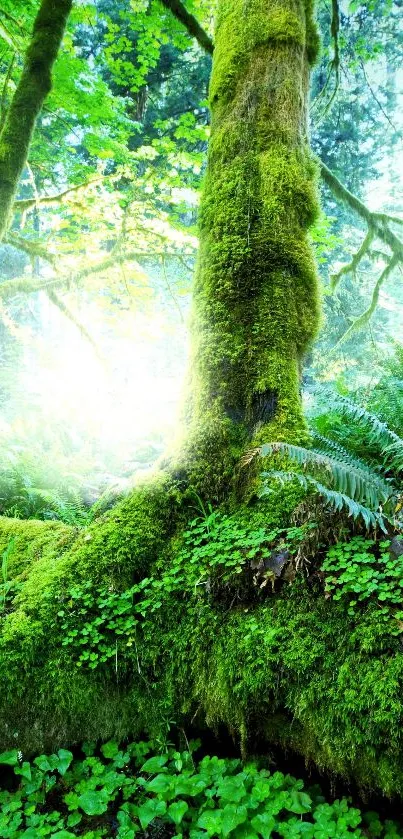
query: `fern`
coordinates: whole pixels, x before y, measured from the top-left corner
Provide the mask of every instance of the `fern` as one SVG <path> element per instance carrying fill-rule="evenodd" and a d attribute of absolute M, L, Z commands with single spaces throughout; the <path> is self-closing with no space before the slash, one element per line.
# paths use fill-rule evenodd
<path fill-rule="evenodd" d="M 311 439 L 314 445 L 314 450 L 321 454 L 334 457 L 343 463 L 359 469 L 367 474 L 371 475 L 375 472 L 382 472 L 382 464 L 370 465 L 361 458 L 351 452 L 346 448 L 336 441 L 330 438 L 320 434 L 313 429 L 311 432 Z"/>
<path fill-rule="evenodd" d="M 383 447 L 396 446 L 401 448 L 402 458 L 403 456 L 403 440 L 393 431 L 377 416 L 348 398 L 340 395 L 333 391 L 325 389 L 317 391 L 318 395 L 325 400 L 326 413 L 332 410 L 351 420 L 364 426 L 368 429 L 372 441 Z"/>
<path fill-rule="evenodd" d="M 363 462 L 355 458 L 331 440 L 321 437 L 322 450 L 309 449 L 280 442 L 265 444 L 255 451 L 263 457 L 278 453 L 282 455 L 289 461 L 293 461 L 305 471 L 305 475 L 297 470 L 268 471 L 262 474 L 263 480 L 271 479 L 287 481 L 296 480 L 306 489 L 311 489 L 319 493 L 333 509 L 340 510 L 345 509 L 353 519 L 361 518 L 367 527 L 378 525 L 385 529 L 384 520 L 387 516 L 389 508 L 393 509 L 393 499 L 396 494 L 396 489 L 392 482 L 381 475 Z M 266 494 L 271 491 L 266 482 L 261 493 Z M 333 451 L 332 455 L 324 450 L 325 445 Z M 337 453 L 338 457 L 334 457 L 333 453 Z"/>
<path fill-rule="evenodd" d="M 334 510 L 339 511 L 346 510 L 349 516 L 356 520 L 360 518 L 363 520 L 367 528 L 379 526 L 386 533 L 385 519 L 382 513 L 373 510 L 360 503 L 349 496 L 339 491 L 330 489 L 311 476 L 305 476 L 296 472 L 292 472 L 272 470 L 263 474 L 262 477 L 266 477 L 281 482 L 279 483 L 297 482 L 307 491 L 312 490 L 320 495 Z M 259 494 L 260 498 L 273 492 L 268 485 L 264 485 Z"/>
<path fill-rule="evenodd" d="M 382 504 L 385 504 L 392 494 L 392 490 L 390 484 L 373 471 L 363 469 L 314 450 L 282 443 L 263 444 L 260 451 L 262 457 L 273 453 L 280 452 L 303 467 L 305 470 L 309 467 L 314 470 L 327 473 L 331 483 L 338 492 L 346 494 L 355 500 L 376 509 Z"/>

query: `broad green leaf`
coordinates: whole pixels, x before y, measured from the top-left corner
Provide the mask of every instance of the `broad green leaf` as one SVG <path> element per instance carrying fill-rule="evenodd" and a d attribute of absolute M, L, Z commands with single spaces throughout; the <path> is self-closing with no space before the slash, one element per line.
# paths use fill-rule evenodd
<path fill-rule="evenodd" d="M 59 749 L 57 756 L 57 760 L 56 767 L 61 775 L 64 776 L 68 769 L 73 759 L 73 755 L 69 750 Z"/>
<path fill-rule="evenodd" d="M 160 774 L 156 776 L 145 785 L 145 788 L 147 791 L 159 794 L 165 794 L 173 788 L 173 780 L 171 776 L 167 774 Z"/>
<path fill-rule="evenodd" d="M 188 811 L 189 807 L 185 801 L 180 800 L 172 803 L 168 808 L 168 814 L 172 819 L 176 826 L 180 824 L 186 812 Z"/>
<path fill-rule="evenodd" d="M 31 767 L 30 763 L 25 761 L 20 767 L 16 767 L 14 771 L 15 771 L 15 774 L 23 777 L 27 780 L 30 781 L 32 777 L 31 768 Z"/>
<path fill-rule="evenodd" d="M 255 816 L 251 821 L 251 825 L 255 831 L 261 835 L 265 839 L 269 839 L 272 835 L 273 830 L 276 825 L 276 821 L 272 815 L 266 813 L 262 813 Z"/>
<path fill-rule="evenodd" d="M 159 755 L 151 758 L 146 761 L 141 768 L 141 772 L 146 772 L 150 774 L 158 773 L 161 769 L 161 768 L 165 766 L 168 761 L 168 755 Z"/>
<path fill-rule="evenodd" d="M 11 751 L 0 753 L 0 764 L 14 766 L 18 765 L 18 752 L 16 749 Z"/>
<path fill-rule="evenodd" d="M 144 831 L 153 820 L 165 814 L 167 806 L 165 802 L 157 799 L 148 799 L 143 805 L 139 806 L 137 812 L 141 826 Z"/>
<path fill-rule="evenodd" d="M 82 810 L 88 815 L 101 815 L 107 811 L 109 798 L 105 790 L 98 791 L 96 790 L 88 790 L 88 791 L 79 796 L 78 802 Z"/>
<path fill-rule="evenodd" d="M 222 811 L 222 833 L 223 837 L 226 837 L 239 826 L 245 824 L 248 818 L 248 814 L 246 806 L 241 806 L 237 807 L 232 804 L 227 804 Z"/>
<path fill-rule="evenodd" d="M 197 822 L 197 826 L 205 829 L 210 837 L 216 834 L 220 835 L 222 827 L 222 822 L 223 810 L 205 810 L 199 817 Z"/>
<path fill-rule="evenodd" d="M 113 759 L 119 752 L 119 748 L 118 744 L 114 741 L 110 741 L 101 746 L 101 751 L 105 758 L 109 759 Z"/>

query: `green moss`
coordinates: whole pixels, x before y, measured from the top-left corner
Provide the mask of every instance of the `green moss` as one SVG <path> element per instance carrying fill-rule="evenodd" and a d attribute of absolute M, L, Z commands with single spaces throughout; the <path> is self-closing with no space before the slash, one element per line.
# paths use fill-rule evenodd
<path fill-rule="evenodd" d="M 21 742 L 26 748 L 41 748 L 53 738 L 60 743 L 65 737 L 73 741 L 88 729 L 90 737 L 94 731 L 109 736 L 110 730 L 116 726 L 116 699 L 120 690 L 114 674 L 108 679 L 86 678 L 79 673 L 64 650 L 56 619 L 57 612 L 70 587 L 92 580 L 94 585 L 104 583 L 114 588 L 125 588 L 148 573 L 152 564 L 169 554 L 170 539 L 183 515 L 182 502 L 175 483 L 166 475 L 161 474 L 142 484 L 112 510 L 89 527 L 79 531 L 52 523 L 1 519 L 0 544 L 5 548 L 13 541 L 14 546 L 10 552 L 7 579 L 13 582 L 12 603 L 9 596 L 0 615 L 0 666 L 2 677 L 0 684 L 0 748 L 10 742 L 10 732 L 18 733 L 14 742 Z M 128 728 L 133 711 L 133 705 L 129 705 L 122 720 L 122 726 Z"/>
<path fill-rule="evenodd" d="M 27 752 L 70 745 L 84 739 L 162 734 L 172 720 L 186 726 L 195 716 L 213 727 L 225 725 L 241 743 L 245 753 L 269 749 L 272 742 L 298 751 L 320 767 L 387 794 L 403 793 L 403 747 L 401 724 L 403 709 L 403 654 L 398 637 L 390 636 L 375 605 L 364 607 L 351 618 L 342 605 L 326 600 L 322 590 L 308 591 L 303 579 L 259 600 L 242 602 L 242 581 L 238 579 L 236 600 L 196 585 L 182 590 L 159 589 L 160 607 L 139 626 L 135 647 L 119 648 L 118 669 L 113 660 L 94 671 L 79 669 L 70 647 L 63 646 L 57 615 L 61 602 L 65 603 L 70 587 L 90 581 L 114 587 L 118 573 L 123 587 L 145 576 L 160 582 L 162 568 L 167 571 L 181 546 L 181 529 L 186 511 L 174 483 L 165 477 L 146 488 L 141 487 L 99 523 L 100 535 L 87 541 L 84 534 L 69 547 L 59 540 L 72 535 L 51 524 L 47 545 L 42 529 L 29 522 L 5 522 L 5 542 L 11 530 L 21 540 L 26 526 L 42 543 L 43 557 L 38 557 L 39 541 L 29 566 L 19 561 L 14 566 L 24 584 L 10 610 L 0 620 L 0 749 L 17 745 Z M 290 522 L 301 490 L 290 486 L 286 493 L 236 509 L 240 527 L 283 527 Z M 54 546 L 59 542 L 61 553 L 57 558 Z"/>
<path fill-rule="evenodd" d="M 317 171 L 308 147 L 306 128 L 308 60 L 304 52 L 306 29 L 311 17 L 303 5 L 255 0 L 246 5 L 240 0 L 220 0 L 210 95 L 212 107 L 212 129 L 207 172 L 200 214 L 200 255 L 194 291 L 192 376 L 187 415 L 189 436 L 186 451 L 190 480 L 214 498 L 225 490 L 225 481 L 216 486 L 216 474 L 230 469 L 219 447 L 230 439 L 232 466 L 247 445 L 271 439 L 302 441 L 307 436 L 300 401 L 300 376 L 304 357 L 316 334 L 320 309 L 317 275 L 307 233 L 318 212 Z M 210 473 L 214 474 L 214 482 L 207 479 Z"/>
<path fill-rule="evenodd" d="M 403 655 L 397 643 L 385 634 L 374 611 L 363 614 L 361 624 L 353 626 L 342 609 L 305 593 L 289 592 L 255 610 L 239 608 L 226 616 L 214 615 L 193 648 L 191 697 L 195 707 L 202 708 L 210 725 L 214 727 L 224 723 L 244 741 L 244 748 L 262 753 L 262 742 L 280 744 L 287 749 L 295 749 L 324 769 L 354 780 L 365 787 L 382 789 L 386 794 L 401 793 L 403 789 L 401 716 L 402 710 Z M 181 631 L 192 637 L 191 624 Z"/>
<path fill-rule="evenodd" d="M 36 121 L 45 99 L 51 88 L 51 72 L 58 53 L 72 4 L 72 0 L 59 0 L 55 5 L 54 0 L 42 0 L 34 25 L 31 40 L 25 58 L 21 76 L 6 116 L 0 136 L 0 240 L 4 236 L 9 224 L 13 201 L 17 190 L 19 179 L 27 159 L 29 147 Z"/>

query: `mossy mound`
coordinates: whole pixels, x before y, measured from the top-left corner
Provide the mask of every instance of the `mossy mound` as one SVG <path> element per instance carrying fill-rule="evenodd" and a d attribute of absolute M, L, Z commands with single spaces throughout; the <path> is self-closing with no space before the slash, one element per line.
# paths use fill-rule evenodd
<path fill-rule="evenodd" d="M 14 537 L 16 549 L 10 553 L 9 578 L 14 584 L 0 618 L 1 633 L 0 648 L 0 749 L 18 747 L 27 753 L 88 740 L 159 734 L 173 723 L 186 726 L 196 719 L 213 727 L 224 724 L 248 751 L 258 752 L 262 742 L 280 744 L 297 751 L 323 768 L 390 795 L 403 793 L 401 717 L 403 713 L 403 652 L 399 638 L 390 634 L 374 603 L 366 606 L 352 618 L 343 606 L 326 599 L 320 584 L 310 588 L 302 577 L 274 592 L 265 591 L 251 598 L 247 593 L 246 577 L 235 568 L 236 588 L 232 589 L 227 565 L 217 565 L 214 578 L 205 579 L 200 561 L 204 549 L 197 522 L 184 530 L 185 520 L 195 515 L 173 481 L 163 476 L 156 482 L 138 489 L 101 520 L 79 534 L 61 525 L 3 520 L 0 527 L 3 547 Z M 136 614 L 135 624 L 118 623 L 105 630 L 116 643 L 117 657 L 90 668 L 79 664 L 76 646 L 67 643 L 59 612 L 69 610 L 79 638 L 90 620 L 95 626 L 109 592 L 130 590 L 129 616 Z M 239 508 L 228 520 L 234 540 L 234 553 L 264 538 L 265 531 L 285 526 L 298 499 L 291 487 L 286 497 Z M 85 606 L 88 589 L 105 592 Z M 215 556 L 224 549 L 216 538 Z M 230 557 L 231 545 L 227 538 L 225 550 Z M 121 613 L 121 600 L 116 599 L 116 611 Z"/>

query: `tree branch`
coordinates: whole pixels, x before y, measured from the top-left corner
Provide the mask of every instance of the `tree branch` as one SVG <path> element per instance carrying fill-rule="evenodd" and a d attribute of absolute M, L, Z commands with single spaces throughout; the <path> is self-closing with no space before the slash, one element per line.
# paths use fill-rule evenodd
<path fill-rule="evenodd" d="M 22 276 L 0 283 L 0 300 L 5 301 L 20 293 L 30 294 L 40 291 L 48 291 L 69 287 L 74 283 L 78 283 L 90 276 L 105 271 L 118 264 L 122 264 L 133 259 L 137 259 L 140 256 L 147 257 L 148 253 L 137 250 L 124 253 L 116 253 L 93 265 L 89 266 L 74 274 L 64 275 L 60 274 L 53 277 L 47 278 L 36 276 Z"/>
<path fill-rule="evenodd" d="M 323 162 L 319 160 L 321 175 L 324 181 L 331 190 L 337 199 L 340 200 L 362 219 L 367 224 L 368 230 L 372 231 L 375 237 L 379 238 L 382 242 L 388 246 L 398 261 L 403 263 L 403 243 L 395 233 L 390 229 L 390 223 L 398 224 L 402 224 L 403 222 L 394 218 L 390 218 L 385 214 L 372 212 L 366 207 L 364 203 L 346 188 Z"/>
<path fill-rule="evenodd" d="M 398 264 L 399 261 L 394 255 L 379 277 L 374 287 L 369 307 L 357 318 L 353 322 L 337 342 L 332 351 L 332 353 L 350 338 L 353 334 L 366 326 L 369 322 L 376 309 L 378 302 L 381 288 Z"/>
<path fill-rule="evenodd" d="M 176 18 L 187 30 L 190 36 L 196 39 L 201 47 L 207 52 L 212 55 L 214 51 L 214 45 L 212 40 L 210 37 L 201 26 L 195 17 L 188 12 L 183 3 L 178 0 L 160 0 L 163 6 L 171 12 Z"/>
<path fill-rule="evenodd" d="M 374 235 L 373 231 L 369 229 L 363 242 L 358 250 L 351 259 L 351 262 L 345 265 L 335 274 L 331 278 L 331 291 L 333 292 L 338 285 L 342 277 L 350 273 L 355 274 L 358 266 L 366 254 L 369 254 Z"/>
<path fill-rule="evenodd" d="M 46 195 L 35 197 L 30 199 L 18 200 L 13 203 L 13 212 L 27 212 L 39 206 L 44 207 L 52 206 L 54 204 L 62 204 L 67 196 L 86 188 L 103 180 L 103 176 L 98 177 L 93 179 L 68 188 L 65 190 L 53 196 L 46 196 Z"/>
<path fill-rule="evenodd" d="M 41 291 L 47 292 L 58 289 L 68 288 L 73 284 L 77 284 L 89 277 L 93 275 L 97 275 L 115 266 L 132 260 L 136 260 L 140 258 L 149 258 L 149 251 L 139 251 L 138 249 L 125 252 L 115 252 L 103 260 L 93 265 L 89 266 L 74 274 L 60 274 L 47 278 L 36 275 L 31 276 L 27 275 L 7 280 L 0 284 L 0 301 L 6 301 L 14 297 L 19 294 L 32 294 Z M 181 260 L 181 255 L 168 253 L 169 257 Z"/>
<path fill-rule="evenodd" d="M 32 134 L 43 103 L 51 88 L 51 71 L 58 53 L 73 0 L 42 0 L 39 11 L 35 20 L 30 44 L 26 53 L 22 74 L 8 111 L 0 137 L 0 239 L 2 239 L 8 227 L 12 206 L 20 177 L 27 158 Z"/>
<path fill-rule="evenodd" d="M 9 233 L 4 239 L 4 243 L 24 252 L 33 260 L 38 258 L 42 259 L 55 267 L 57 262 L 57 258 L 56 255 L 49 253 L 47 247 L 39 242 L 30 240 L 20 237 L 13 233 Z"/>
<path fill-rule="evenodd" d="M 72 322 L 74 326 L 78 329 L 84 338 L 90 343 L 98 358 L 102 361 L 104 361 L 96 343 L 84 325 L 79 321 L 75 315 L 63 300 L 59 296 L 53 289 L 47 291 L 47 295 L 50 300 L 61 312 L 66 318 Z"/>

